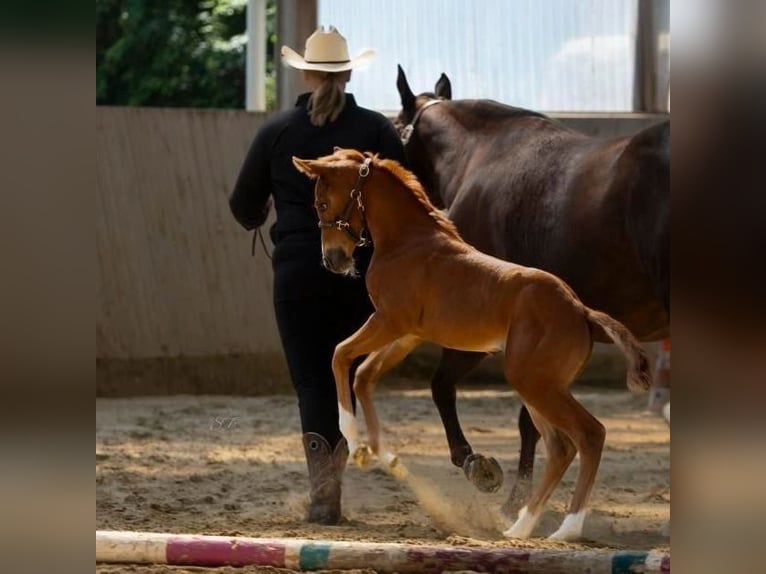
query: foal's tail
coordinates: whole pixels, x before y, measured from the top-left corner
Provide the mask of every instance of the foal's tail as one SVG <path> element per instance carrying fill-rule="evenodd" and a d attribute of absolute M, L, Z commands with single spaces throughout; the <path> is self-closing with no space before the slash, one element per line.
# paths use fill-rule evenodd
<path fill-rule="evenodd" d="M 621 350 L 628 361 L 627 386 L 629 390 L 636 393 L 648 390 L 652 383 L 652 376 L 649 359 L 646 353 L 632 333 L 621 323 L 605 313 L 593 310 L 586 307 L 585 311 L 590 324 L 601 328 Z"/>

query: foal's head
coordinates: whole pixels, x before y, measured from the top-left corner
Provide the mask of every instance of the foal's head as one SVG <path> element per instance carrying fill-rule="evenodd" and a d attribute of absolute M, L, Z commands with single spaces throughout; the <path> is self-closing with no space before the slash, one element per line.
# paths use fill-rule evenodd
<path fill-rule="evenodd" d="M 372 154 L 365 155 L 355 150 L 344 150 L 336 147 L 334 154 L 313 160 L 305 160 L 293 156 L 293 162 L 297 169 L 316 181 L 314 205 L 319 217 L 319 225 L 321 229 L 323 265 L 329 270 L 339 274 L 356 275 L 353 256 L 354 248 L 367 243 L 366 231 L 360 192 L 369 168 L 364 169 L 366 159 L 372 159 Z"/>

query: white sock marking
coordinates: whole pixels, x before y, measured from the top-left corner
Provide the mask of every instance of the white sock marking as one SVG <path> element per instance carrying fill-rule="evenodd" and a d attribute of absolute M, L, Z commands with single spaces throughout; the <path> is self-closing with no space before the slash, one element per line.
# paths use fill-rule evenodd
<path fill-rule="evenodd" d="M 339 423 L 340 431 L 349 443 L 354 442 L 354 443 L 358 442 L 358 430 L 356 420 L 353 414 L 339 404 Z"/>
<path fill-rule="evenodd" d="M 534 515 L 529 512 L 527 506 L 524 506 L 519 512 L 518 518 L 512 526 L 502 533 L 503 535 L 510 538 L 524 539 L 529 538 L 532 532 L 538 523 L 541 513 Z"/>
<path fill-rule="evenodd" d="M 560 527 L 556 532 L 549 537 L 550 540 L 573 541 L 581 538 L 585 517 L 588 511 L 582 510 L 574 514 L 567 514 Z"/>

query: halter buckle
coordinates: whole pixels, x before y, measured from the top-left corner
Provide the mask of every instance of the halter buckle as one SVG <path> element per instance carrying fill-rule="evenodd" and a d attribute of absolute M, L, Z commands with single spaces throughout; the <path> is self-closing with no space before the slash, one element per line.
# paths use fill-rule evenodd
<path fill-rule="evenodd" d="M 407 145 L 412 134 L 414 130 L 414 127 L 412 123 L 410 123 L 403 128 L 401 135 L 401 140 L 403 145 Z"/>

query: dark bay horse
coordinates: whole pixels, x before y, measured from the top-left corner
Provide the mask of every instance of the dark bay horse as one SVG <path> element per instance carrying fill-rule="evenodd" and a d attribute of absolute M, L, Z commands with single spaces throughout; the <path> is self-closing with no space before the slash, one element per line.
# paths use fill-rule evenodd
<path fill-rule="evenodd" d="M 506 379 L 518 391 L 546 444 L 548 459 L 542 479 L 504 535 L 515 538 L 528 538 L 538 522 L 548 500 L 575 456 L 580 456 L 579 473 L 567 515 L 551 539 L 574 540 L 581 536 L 587 505 L 599 466 L 606 430 L 570 393 L 569 386 L 590 357 L 595 332 L 605 334 L 620 348 L 628 362 L 627 385 L 634 390 L 647 390 L 652 379 L 646 354 L 627 328 L 606 314 L 587 307 L 561 279 L 545 271 L 512 263 L 485 254 L 463 241 L 453 224 L 433 207 L 416 178 L 396 162 L 356 151 L 336 149 L 335 154 L 314 160 L 292 159 L 297 168 L 315 180 L 315 206 L 318 212 L 324 265 L 336 273 L 354 273 L 353 252 L 367 232 L 376 246 L 365 279 L 375 311 L 358 331 L 337 345 L 332 362 L 339 402 L 340 427 L 354 459 L 362 465 L 374 454 L 401 476 L 403 463 L 381 444 L 379 422 L 372 400 L 372 392 L 380 374 L 404 358 L 417 345 L 425 340 L 447 348 L 476 352 L 503 352 Z M 366 421 L 370 447 L 362 444 L 353 411 L 348 372 L 354 359 L 368 354 L 356 371 L 354 389 Z M 341 306 L 327 313 L 344 313 Z"/>
<path fill-rule="evenodd" d="M 438 207 L 444 208 L 464 239 L 483 252 L 505 260 L 550 271 L 564 280 L 587 306 L 604 311 L 626 325 L 640 341 L 655 341 L 669 336 L 669 227 L 670 205 L 669 182 L 669 120 L 652 126 L 630 137 L 603 139 L 582 135 L 541 114 L 489 100 L 451 100 L 451 83 L 444 73 L 436 83 L 434 92 L 414 95 L 400 66 L 397 85 L 403 107 L 396 121 L 405 142 L 409 165 Z M 479 363 L 484 355 L 445 348 L 432 383 L 432 394 L 443 421 L 453 463 L 460 467 L 473 452 L 460 427 L 455 406 L 455 384 Z M 522 444 L 517 479 L 509 499 L 509 509 L 530 486 L 536 445 L 539 435 L 523 407 L 518 421 Z M 603 333 L 596 333 L 596 341 L 609 342 Z"/>

